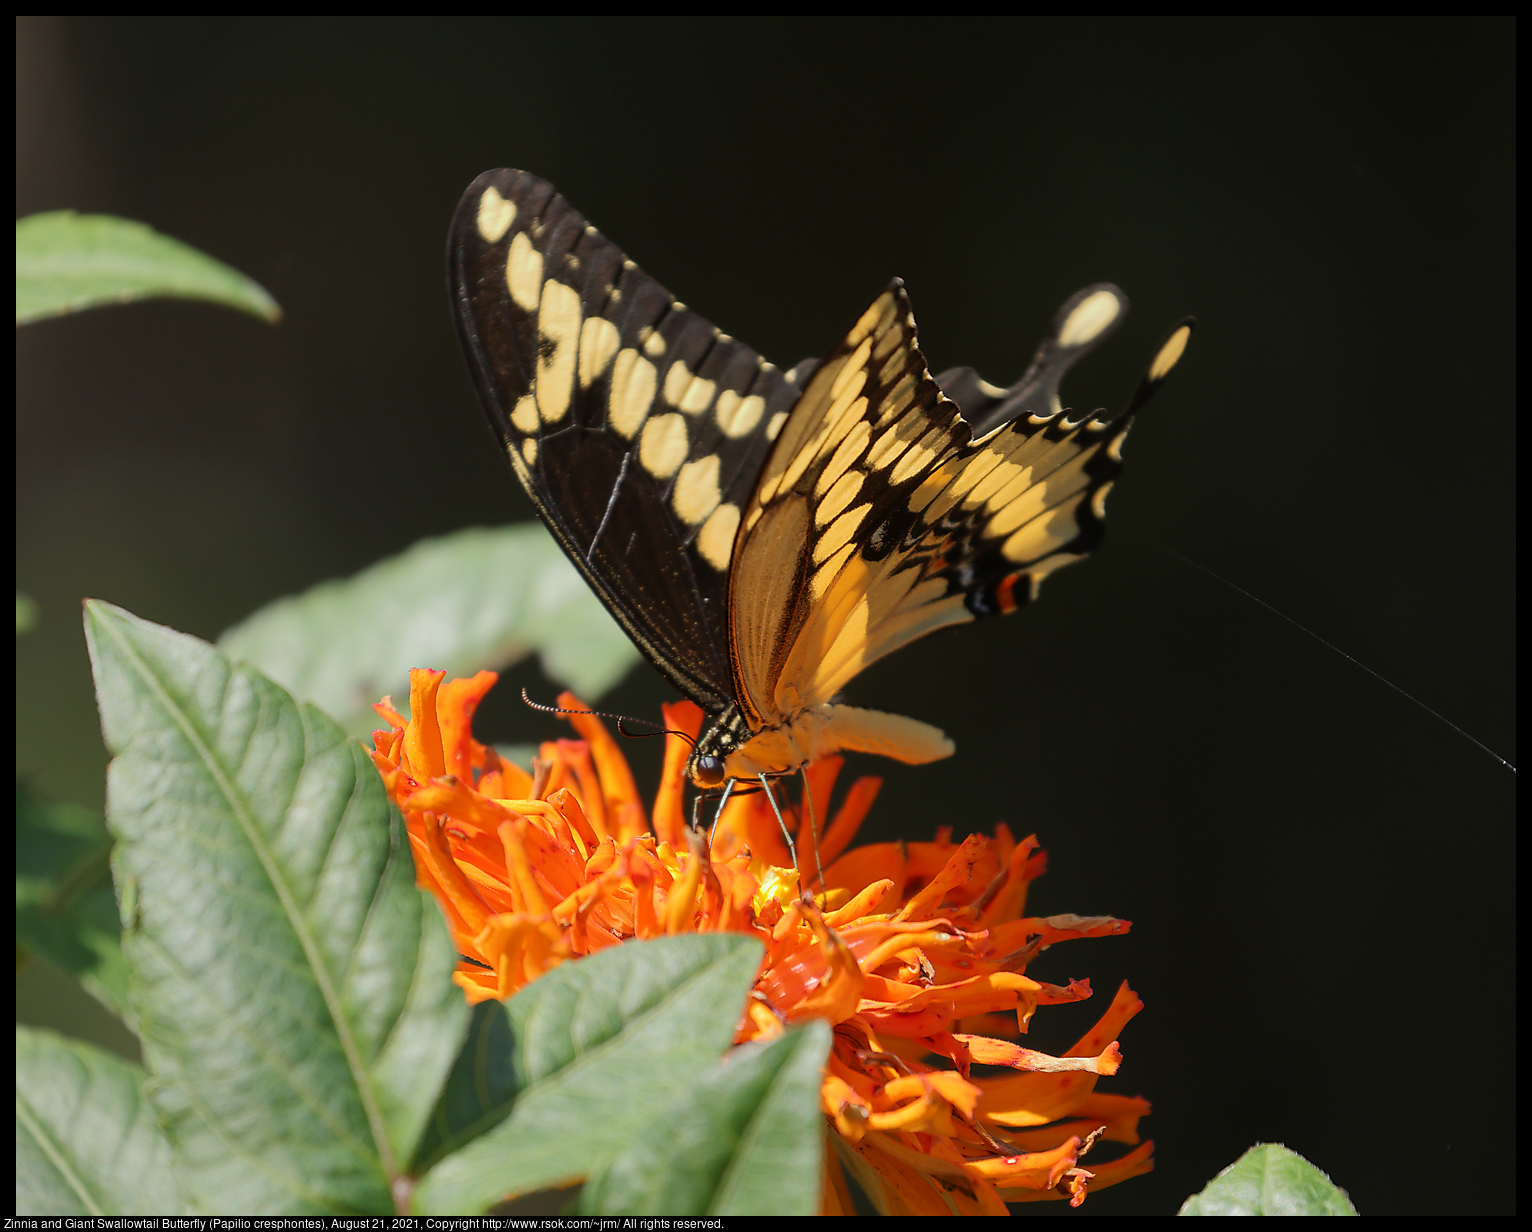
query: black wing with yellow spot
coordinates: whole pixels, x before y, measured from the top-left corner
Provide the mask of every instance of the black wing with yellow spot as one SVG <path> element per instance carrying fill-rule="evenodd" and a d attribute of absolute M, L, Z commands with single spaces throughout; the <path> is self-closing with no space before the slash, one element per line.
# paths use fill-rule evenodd
<path fill-rule="evenodd" d="M 1059 402 L 1058 387 L 1065 370 L 1111 331 L 1127 307 L 1121 292 L 1106 283 L 1087 288 L 1065 304 L 1025 376 L 1008 390 L 990 386 L 969 369 L 929 377 L 907 298 L 898 281 L 880 297 L 812 375 L 777 441 L 745 514 L 731 585 L 731 633 L 741 705 L 754 726 L 771 725 L 803 708 L 828 701 L 867 664 L 939 627 L 1010 610 L 1034 596 L 1044 575 L 1088 553 L 1099 542 L 1105 497 L 1121 466 L 1120 446 L 1132 419 L 1184 351 L 1191 324 L 1183 321 L 1162 348 L 1128 410 L 1113 418 L 1071 415 Z"/>
<path fill-rule="evenodd" d="M 969 368 L 929 376 L 907 297 L 896 280 L 822 362 L 806 361 L 786 375 L 685 307 L 591 227 L 544 180 L 504 169 L 480 176 L 464 196 L 453 223 L 449 258 L 458 325 L 484 405 L 522 484 L 572 560 L 633 639 L 677 688 L 716 716 L 734 704 L 751 733 L 778 727 L 831 698 L 865 665 L 939 627 L 1010 610 L 1033 596 L 1046 573 L 1088 553 L 1100 538 L 1104 498 L 1121 467 L 1120 446 L 1132 418 L 1180 358 L 1191 329 L 1184 321 L 1164 344 L 1128 410 L 1114 418 L 1069 413 L 1059 401 L 1059 382 L 1069 367 L 1114 328 L 1127 306 L 1120 291 L 1106 283 L 1087 288 L 1066 303 L 1024 377 L 1008 390 L 990 385 Z"/>
<path fill-rule="evenodd" d="M 450 234 L 449 267 L 458 327 L 483 404 L 520 481 L 566 552 L 630 636 L 680 691 L 715 713 L 733 699 L 726 616 L 727 579 L 738 524 L 772 442 L 799 394 L 785 374 L 684 306 L 595 229 L 542 179 L 517 170 L 497 170 L 479 177 L 461 200 Z"/>

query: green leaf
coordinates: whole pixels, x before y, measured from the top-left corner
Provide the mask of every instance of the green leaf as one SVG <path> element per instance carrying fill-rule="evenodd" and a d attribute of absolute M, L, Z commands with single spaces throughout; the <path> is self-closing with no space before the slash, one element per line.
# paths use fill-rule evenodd
<path fill-rule="evenodd" d="M 480 1007 L 475 1031 L 457 1062 L 434 1126 L 433 1159 L 463 1143 L 428 1171 L 414 1192 L 413 1211 L 434 1214 L 479 1214 L 508 1195 L 570 1182 L 593 1171 L 640 1135 L 657 1132 L 659 1114 L 728 1048 L 761 957 L 760 943 L 743 935 L 709 934 L 658 939 L 609 948 L 575 963 L 566 963 L 526 987 L 504 1006 Z"/>
<path fill-rule="evenodd" d="M 813 1022 L 770 1043 L 738 1048 L 683 1088 L 678 1098 L 584 1187 L 576 1209 L 587 1215 L 746 1215 L 805 1216 L 818 1214 L 823 1173 L 824 1121 L 819 1109 L 821 1074 L 831 1043 L 831 1030 L 825 1022 Z"/>
<path fill-rule="evenodd" d="M 483 668 L 499 669 L 537 650 L 550 677 L 566 682 L 590 702 L 620 679 L 638 657 L 637 649 L 607 613 L 543 526 L 532 522 L 496 529 L 471 529 L 423 542 L 348 579 L 323 583 L 300 595 L 274 602 L 223 634 L 218 644 L 229 656 L 249 661 L 286 688 L 330 713 L 355 736 L 380 725 L 371 704 L 389 693 L 407 705 L 409 668 L 433 667 L 461 677 Z"/>
<path fill-rule="evenodd" d="M 44 800 L 19 781 L 17 785 L 17 828 L 16 915 L 18 947 L 40 954 L 81 980 L 83 986 L 132 1026 L 126 998 L 127 972 L 120 945 L 120 925 L 108 865 L 110 840 L 100 813 L 82 807 Z"/>
<path fill-rule="evenodd" d="M 17 325 L 92 307 L 156 297 L 194 298 L 221 303 L 276 323 L 282 315 L 275 301 L 260 285 L 230 267 L 142 223 L 106 215 L 83 215 L 68 210 L 34 214 L 16 222 Z"/>
<path fill-rule="evenodd" d="M 1332 1183 L 1327 1175 L 1296 1153 L 1279 1144 L 1260 1144 L 1247 1151 L 1241 1158 L 1218 1174 L 1201 1193 L 1188 1199 L 1179 1210 L 1179 1215 L 1222 1216 L 1259 1215 L 1317 1216 L 1349 1216 L 1358 1214 L 1345 1191 Z"/>
<path fill-rule="evenodd" d="M 416 889 L 407 837 L 370 761 L 331 721 L 248 668 L 232 666 L 208 644 L 90 601 L 85 621 L 105 739 L 114 759 L 108 771 L 107 816 L 125 922 L 123 943 L 156 1112 L 172 1146 L 180 1189 L 192 1211 L 304 1214 L 387 1214 L 468 1022 L 461 992 L 450 982 L 455 955 L 438 909 Z"/>
<path fill-rule="evenodd" d="M 170 1150 L 142 1093 L 143 1070 L 99 1048 L 43 1030 L 17 1026 L 16 1079 L 16 1213 L 29 1216 L 97 1216 L 164 1215 L 184 1206 L 171 1181 Z"/>
<path fill-rule="evenodd" d="M 40 615 L 38 604 L 29 596 L 18 593 L 16 597 L 16 631 L 18 636 L 29 631 L 36 626 Z"/>

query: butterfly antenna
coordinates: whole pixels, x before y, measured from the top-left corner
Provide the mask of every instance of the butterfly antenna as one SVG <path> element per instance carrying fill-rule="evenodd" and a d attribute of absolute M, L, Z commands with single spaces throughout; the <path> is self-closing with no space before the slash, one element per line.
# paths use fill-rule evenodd
<path fill-rule="evenodd" d="M 686 732 L 675 729 L 668 729 L 650 721 L 592 709 L 575 709 L 550 706 L 532 701 L 524 687 L 522 691 L 522 697 L 525 704 L 532 708 L 546 713 L 584 715 L 608 718 L 616 722 L 620 734 L 629 738 L 635 738 L 673 734 L 681 737 L 695 749 L 697 741 Z M 625 723 L 642 723 L 657 729 L 651 732 L 635 733 L 626 731 Z"/>
<path fill-rule="evenodd" d="M 1259 605 L 1367 673 L 1457 733 L 1515 774 L 1518 768 L 1449 719 L 1347 652 L 1272 605 L 1209 568 L 1157 542 L 1157 547 L 1186 564 L 1200 571 Z"/>

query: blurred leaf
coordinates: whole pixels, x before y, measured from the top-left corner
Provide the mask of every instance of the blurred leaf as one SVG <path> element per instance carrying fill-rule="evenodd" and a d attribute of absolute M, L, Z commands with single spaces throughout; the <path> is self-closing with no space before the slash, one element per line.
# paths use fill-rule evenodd
<path fill-rule="evenodd" d="M 635 1137 L 583 1190 L 576 1210 L 589 1215 L 660 1214 L 675 1216 L 728 1215 L 810 1216 L 818 1213 L 823 1172 L 824 1119 L 819 1109 L 821 1074 L 832 1040 L 829 1024 L 816 1020 L 767 1044 L 741 1046 L 681 1088 L 669 1107 L 656 1114 L 646 1132 Z"/>
<path fill-rule="evenodd" d="M 248 661 L 287 689 L 320 707 L 360 737 L 380 724 L 370 705 L 389 693 L 407 711 L 409 668 L 432 667 L 460 677 L 484 668 L 500 669 L 537 650 L 547 673 L 592 701 L 625 675 L 639 654 L 540 523 L 526 523 L 495 529 L 477 528 L 422 542 L 347 579 L 323 583 L 302 594 L 274 602 L 223 634 L 218 646 L 231 657 Z"/>
<path fill-rule="evenodd" d="M 716 1061 L 730 1044 L 762 954 L 759 942 L 740 934 L 710 934 L 664 938 L 607 949 L 543 975 L 503 1005 L 487 1003 L 476 1010 L 474 1029 L 456 1064 L 432 1128 L 430 1168 L 415 1190 L 413 1210 L 433 1214 L 482 1212 L 508 1195 L 579 1179 L 638 1138 L 659 1132 L 662 1111 Z"/>
<path fill-rule="evenodd" d="M 370 761 L 331 721 L 248 668 L 232 666 L 207 644 L 94 601 L 86 604 L 86 626 L 106 744 L 114 757 L 108 772 L 107 819 L 114 838 L 113 867 L 123 897 L 124 947 L 156 1113 L 171 1145 L 181 1191 L 192 1210 L 257 1214 L 387 1214 L 467 1025 L 467 1006 L 449 978 L 456 959 L 439 910 L 415 888 L 408 840 Z"/>
<path fill-rule="evenodd" d="M 52 1032 L 17 1025 L 16 1034 L 16 1213 L 29 1216 L 91 1216 L 166 1215 L 184 1208 L 172 1182 L 169 1147 L 142 1093 L 143 1070 L 85 1042 L 73 1041 Z"/>
<path fill-rule="evenodd" d="M 156 297 L 194 298 L 221 303 L 276 323 L 282 312 L 272 298 L 260 285 L 226 265 L 142 223 L 106 215 L 83 215 L 67 210 L 35 214 L 16 222 L 17 325 L 92 307 Z"/>
<path fill-rule="evenodd" d="M 29 596 L 18 593 L 16 597 L 16 629 L 17 635 L 30 631 L 36 624 L 40 614 L 36 602 Z"/>
<path fill-rule="evenodd" d="M 1358 1214 L 1345 1191 L 1332 1183 L 1327 1175 L 1296 1153 L 1279 1144 L 1260 1144 L 1250 1149 L 1241 1158 L 1218 1174 L 1201 1193 L 1188 1199 L 1179 1210 L 1179 1215 L 1216 1216 L 1274 1215 L 1299 1216 L 1352 1216 Z"/>
<path fill-rule="evenodd" d="M 86 989 L 132 1025 L 126 998 L 127 972 L 120 945 L 120 923 L 108 865 L 110 839 L 100 813 L 74 805 L 44 800 L 19 781 L 17 785 L 16 878 L 16 918 L 18 949 L 34 951 L 79 978 Z"/>

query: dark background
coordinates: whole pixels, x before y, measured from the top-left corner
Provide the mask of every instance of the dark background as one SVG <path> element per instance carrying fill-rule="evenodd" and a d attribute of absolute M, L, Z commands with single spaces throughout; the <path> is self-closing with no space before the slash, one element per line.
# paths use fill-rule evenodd
<path fill-rule="evenodd" d="M 253 275 L 287 311 L 279 328 L 212 306 L 159 302 L 32 326 L 18 331 L 18 586 L 41 603 L 42 625 L 18 646 L 18 764 L 45 792 L 99 807 L 104 765 L 77 605 L 91 595 L 208 639 L 268 600 L 356 570 L 427 535 L 531 516 L 475 405 L 443 289 L 446 224 L 460 193 L 481 170 L 507 164 L 537 171 L 683 300 L 781 365 L 824 352 L 894 273 L 907 280 L 933 367 L 970 363 L 996 383 L 1019 375 L 1058 302 L 1089 281 L 1116 280 L 1135 301 L 1129 322 L 1065 387 L 1071 406 L 1120 405 L 1169 324 L 1190 311 L 1201 323 L 1187 362 L 1134 431 L 1102 552 L 1050 580 L 1037 607 L 931 639 L 868 670 L 848 700 L 914 714 L 955 736 L 958 756 L 930 768 L 857 764 L 888 777 L 872 837 L 1008 824 L 1044 840 L 1053 869 L 1034 891 L 1034 910 L 1130 917 L 1131 936 L 1056 949 L 1030 969 L 1041 979 L 1091 978 L 1094 1003 L 1039 1013 L 1032 1046 L 1066 1048 L 1127 978 L 1148 1006 L 1123 1035 L 1124 1071 L 1102 1088 L 1152 1098 L 1157 1172 L 1090 1198 L 1079 1214 L 1169 1212 L 1255 1141 L 1283 1141 L 1331 1173 L 1365 1213 L 1509 1212 L 1513 1200 L 1513 774 L 1428 712 L 1205 571 L 1258 595 L 1513 761 L 1513 25 L 1508 21 L 719 21 L 269 22 L 28 19 L 18 23 L 18 214 L 67 207 L 139 218 Z M 528 666 L 512 673 L 481 734 L 499 740 L 541 739 L 553 729 L 510 698 L 552 687 Z M 644 666 L 607 701 L 650 716 L 667 689 Z M 73 1014 L 56 991 L 33 1018 Z"/>

